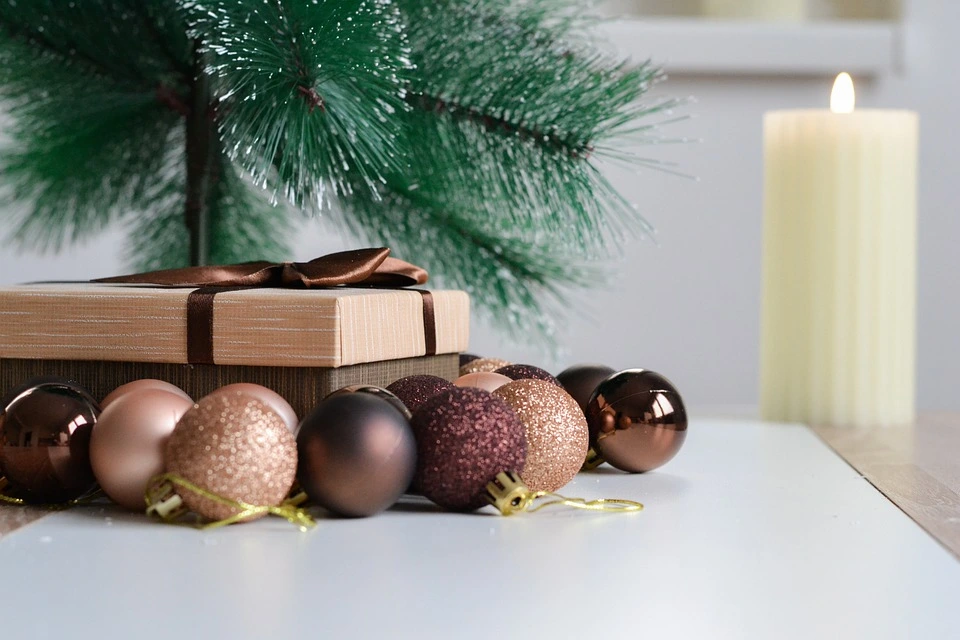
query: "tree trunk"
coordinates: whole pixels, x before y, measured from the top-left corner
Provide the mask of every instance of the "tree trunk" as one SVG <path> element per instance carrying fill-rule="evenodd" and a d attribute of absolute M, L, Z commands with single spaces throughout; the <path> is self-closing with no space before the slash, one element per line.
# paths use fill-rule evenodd
<path fill-rule="evenodd" d="M 201 41 L 195 40 L 193 52 L 193 77 L 190 92 L 190 110 L 186 123 L 186 188 L 185 223 L 189 231 L 189 263 L 194 266 L 209 264 L 212 243 L 211 228 L 211 203 L 219 177 L 217 164 L 219 139 L 213 114 L 211 83 L 206 71 L 206 61 L 201 49 Z"/>

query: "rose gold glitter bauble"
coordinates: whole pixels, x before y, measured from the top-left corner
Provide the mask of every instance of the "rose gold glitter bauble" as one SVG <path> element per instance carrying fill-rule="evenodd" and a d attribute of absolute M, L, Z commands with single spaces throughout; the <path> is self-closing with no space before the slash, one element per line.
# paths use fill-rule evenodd
<path fill-rule="evenodd" d="M 164 471 L 164 454 L 167 441 L 183 414 L 193 406 L 192 400 L 162 389 L 146 387 L 126 393 L 115 399 L 101 415 L 92 432 L 90 447 L 90 458 L 94 474 L 103 491 L 115 502 L 127 509 L 141 511 L 145 509 L 145 490 L 150 479 Z"/>
<path fill-rule="evenodd" d="M 295 435 L 299 428 L 299 419 L 295 411 L 289 403 L 275 391 L 260 385 L 249 383 L 236 383 L 222 387 L 218 391 L 227 393 L 238 392 L 251 396 L 259 400 L 282 418 L 290 431 Z"/>
<path fill-rule="evenodd" d="M 471 373 L 488 372 L 492 372 L 502 367 L 510 365 L 508 361 L 496 358 L 479 358 L 466 363 L 460 367 L 459 372 L 460 376 L 466 375 Z"/>
<path fill-rule="evenodd" d="M 430 398 L 415 411 L 411 424 L 417 441 L 417 469 L 413 481 L 428 499 L 449 510 L 470 511 L 482 507 L 486 502 L 483 496 L 485 486 L 501 472 L 510 471 L 522 473 L 526 456 L 526 444 L 523 425 L 513 410 L 502 400 L 481 389 L 455 387 Z"/>
<path fill-rule="evenodd" d="M 589 430 L 583 413 L 574 399 L 561 388 L 547 381 L 531 379 L 525 379 L 512 382 L 496 390 L 493 395 L 502 399 L 513 408 L 524 424 L 527 443 L 527 458 L 525 467 L 521 475 L 525 483 L 532 489 L 538 491 L 555 491 L 568 483 L 580 469 L 589 446 Z"/>
<path fill-rule="evenodd" d="M 106 396 L 100 404 L 104 411 L 108 406 L 121 397 L 129 393 L 150 389 L 157 389 L 166 391 L 177 395 L 192 402 L 192 398 L 184 391 L 178 387 L 162 380 L 154 379 L 141 379 L 120 386 L 115 389 Z"/>
<path fill-rule="evenodd" d="M 259 400 L 243 393 L 217 391 L 203 398 L 181 418 L 168 442 L 165 455 L 167 472 L 176 474 L 219 496 L 255 505 L 276 506 L 285 499 L 295 479 L 297 463 L 296 442 L 282 418 Z M 199 496 L 185 489 L 178 489 L 188 508 L 209 519 L 220 520 L 236 514 L 234 509 Z"/>
<path fill-rule="evenodd" d="M 509 384 L 512 380 L 504 375 L 492 372 L 478 372 L 464 375 L 455 380 L 453 384 L 458 387 L 470 387 L 477 388 L 492 392 L 506 384 Z"/>

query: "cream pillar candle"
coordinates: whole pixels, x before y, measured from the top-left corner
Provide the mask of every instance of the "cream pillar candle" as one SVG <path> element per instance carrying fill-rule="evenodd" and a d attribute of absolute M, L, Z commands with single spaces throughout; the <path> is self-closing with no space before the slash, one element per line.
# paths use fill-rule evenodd
<path fill-rule="evenodd" d="M 853 85 L 846 73 L 837 78 L 830 110 L 779 111 L 767 113 L 764 120 L 765 182 L 761 340 L 761 413 L 765 419 L 843 425 L 885 425 L 911 423 L 915 405 L 916 216 L 917 183 L 918 117 L 915 112 L 888 110 L 853 110 Z"/>
<path fill-rule="evenodd" d="M 702 0 L 701 13 L 706 16 L 717 17 L 793 21 L 801 21 L 805 18 L 807 0 Z"/>

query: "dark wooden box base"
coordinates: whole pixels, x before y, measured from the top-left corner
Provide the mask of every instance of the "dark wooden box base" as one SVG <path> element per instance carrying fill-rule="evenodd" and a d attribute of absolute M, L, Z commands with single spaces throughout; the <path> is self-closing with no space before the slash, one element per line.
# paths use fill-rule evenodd
<path fill-rule="evenodd" d="M 118 386 L 139 379 L 151 378 L 164 380 L 180 387 L 194 398 L 198 399 L 220 387 L 237 382 L 255 383 L 272 389 L 287 399 L 301 418 L 308 414 L 329 393 L 351 384 L 370 384 L 384 387 L 397 379 L 410 375 L 429 374 L 452 380 L 458 376 L 459 362 L 458 353 L 384 361 L 333 368 L 312 368 L 209 365 L 92 361 L 0 359 L 0 394 L 38 376 L 61 376 L 76 381 L 100 400 Z"/>

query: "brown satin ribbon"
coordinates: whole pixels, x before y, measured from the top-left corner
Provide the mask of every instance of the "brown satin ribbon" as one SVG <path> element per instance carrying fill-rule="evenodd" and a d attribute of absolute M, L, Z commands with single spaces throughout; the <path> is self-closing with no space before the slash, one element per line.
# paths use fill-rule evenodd
<path fill-rule="evenodd" d="M 325 288 L 345 285 L 375 288 L 399 288 L 426 283 L 428 275 L 425 269 L 389 256 L 389 248 L 375 248 L 330 254 L 305 263 L 282 263 L 252 262 L 232 265 L 191 267 L 98 279 L 93 282 L 171 286 L 194 286 L 198 288 L 187 295 L 187 359 L 190 364 L 214 364 L 213 351 L 214 299 L 218 293 L 256 288 Z M 423 303 L 423 318 L 426 355 L 436 355 L 436 320 L 433 296 L 428 290 L 412 289 L 421 295 Z"/>

